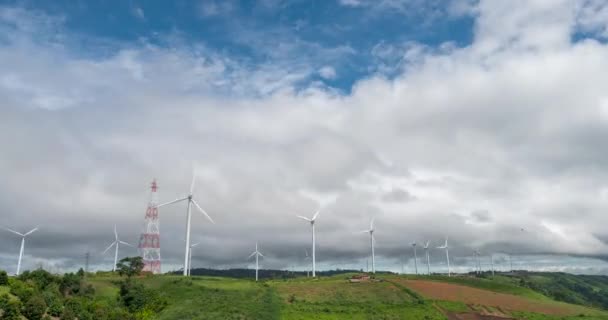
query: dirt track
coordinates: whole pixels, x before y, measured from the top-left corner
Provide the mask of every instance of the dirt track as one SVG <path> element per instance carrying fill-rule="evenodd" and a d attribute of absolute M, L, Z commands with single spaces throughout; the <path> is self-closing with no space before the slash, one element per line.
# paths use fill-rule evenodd
<path fill-rule="evenodd" d="M 574 315 L 581 309 L 558 303 L 539 301 L 532 300 L 508 294 L 497 293 L 485 290 L 460 285 L 441 282 L 414 280 L 401 280 L 400 283 L 405 285 L 411 289 L 418 292 L 427 298 L 438 300 L 457 301 L 470 304 L 496 307 L 503 310 L 514 311 L 525 311 L 556 315 Z"/>

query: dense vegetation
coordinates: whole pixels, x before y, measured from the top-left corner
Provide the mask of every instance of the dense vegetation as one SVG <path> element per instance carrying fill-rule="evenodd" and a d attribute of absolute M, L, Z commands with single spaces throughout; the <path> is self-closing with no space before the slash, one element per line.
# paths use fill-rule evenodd
<path fill-rule="evenodd" d="M 119 274 L 125 278 L 115 278 L 113 283 L 121 288 L 113 297 L 98 295 L 92 284 L 88 283 L 87 276 L 82 269 L 75 273 L 68 273 L 61 276 L 51 274 L 44 270 L 26 271 L 17 277 L 4 280 L 5 272 L 0 272 L 0 285 L 4 284 L 8 286 L 8 292 L 0 293 L 0 319 L 21 320 L 22 316 L 30 320 L 35 320 L 59 318 L 63 320 L 99 320 L 112 320 L 151 319 L 155 313 L 159 312 L 167 305 L 166 301 L 158 291 L 147 288 L 139 280 L 132 277 L 140 274 L 143 266 L 140 257 L 123 259 L 119 265 Z"/>
<path fill-rule="evenodd" d="M 229 269 L 214 269 L 198 268 L 191 270 L 191 275 L 196 276 L 228 277 L 242 279 L 249 279 L 255 276 L 255 270 L 239 268 Z M 307 272 L 297 271 L 279 270 L 259 269 L 259 279 L 290 279 L 307 276 Z M 348 270 L 336 269 L 338 270 L 318 271 L 315 273 L 321 277 L 352 273 L 363 272 L 360 270 Z M 178 275 L 183 273 L 182 271 L 175 271 L 170 273 Z"/>

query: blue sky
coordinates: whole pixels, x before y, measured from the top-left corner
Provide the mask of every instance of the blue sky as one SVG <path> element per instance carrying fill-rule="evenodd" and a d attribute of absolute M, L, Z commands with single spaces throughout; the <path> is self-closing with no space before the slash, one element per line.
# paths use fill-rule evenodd
<path fill-rule="evenodd" d="M 391 5 L 365 4 L 356 2 L 326 1 L 286 1 L 278 0 L 256 1 L 228 1 L 204 0 L 167 2 L 153 1 L 126 1 L 122 2 L 104 1 L 17 1 L 12 3 L 25 8 L 58 17 L 62 20 L 61 28 L 80 39 L 71 45 L 78 47 L 77 53 L 85 55 L 114 54 L 116 50 L 136 44 L 147 43 L 170 48 L 176 39 L 191 46 L 201 46 L 236 60 L 253 65 L 268 62 L 291 60 L 296 63 L 302 59 L 302 55 L 309 56 L 320 69 L 326 66 L 333 68 L 335 75 L 310 75 L 305 81 L 320 81 L 345 92 L 350 92 L 351 87 L 357 80 L 378 72 L 378 63 L 386 64 L 385 69 L 398 67 L 400 61 L 398 53 L 381 55 L 395 46 L 401 46 L 412 43 L 435 47 L 449 43 L 455 46 L 466 46 L 472 42 L 474 18 L 468 12 L 458 12 L 443 1 L 412 1 L 408 3 Z M 397 71 L 386 71 L 386 76 L 393 77 Z"/>
<path fill-rule="evenodd" d="M 158 179 L 160 202 L 174 199 L 187 190 L 193 171 L 197 178 L 195 196 L 217 223 L 211 226 L 195 214 L 192 232 L 194 241 L 226 250 L 197 249 L 194 266 L 241 266 L 257 240 L 266 256 L 265 267 L 278 269 L 300 264 L 310 240 L 309 227 L 296 217 L 322 209 L 317 228 L 319 266 L 360 265 L 369 256 L 368 240 L 359 233 L 375 217 L 378 260 L 385 269 L 400 270 L 410 242 L 441 244 L 447 236 L 456 268 L 468 269 L 472 252 L 526 257 L 537 269 L 606 273 L 604 260 L 608 253 L 608 164 L 608 92 L 608 0 L 346 0 L 328 1 L 268 0 L 253 2 L 204 0 L 192 1 L 0 1 L 0 173 L 0 219 L 3 225 L 22 231 L 42 226 L 27 242 L 24 264 L 28 268 L 42 263 L 60 270 L 78 267 L 85 252 L 100 253 L 109 243 L 115 223 L 125 241 L 138 242 L 152 178 Z M 183 259 L 184 207 L 180 205 L 161 209 L 161 246 L 165 266 L 177 268 Z M 0 269 L 11 269 L 19 243 L 11 234 L 0 232 Z M 111 257 L 94 254 L 94 265 L 106 267 Z M 432 249 L 431 258 L 440 269 L 443 252 Z"/>

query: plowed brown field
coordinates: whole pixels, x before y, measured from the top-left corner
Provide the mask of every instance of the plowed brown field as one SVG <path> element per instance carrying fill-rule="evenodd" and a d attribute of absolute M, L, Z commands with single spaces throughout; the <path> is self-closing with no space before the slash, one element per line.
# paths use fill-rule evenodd
<path fill-rule="evenodd" d="M 581 312 L 581 308 L 578 307 L 556 302 L 536 301 L 513 295 L 493 292 L 486 290 L 474 288 L 466 286 L 441 282 L 417 280 L 399 280 L 398 282 L 421 294 L 426 298 L 437 300 L 458 301 L 466 304 L 470 304 L 495 307 L 505 310 L 514 311 L 524 311 L 541 313 L 553 315 L 573 315 Z"/>

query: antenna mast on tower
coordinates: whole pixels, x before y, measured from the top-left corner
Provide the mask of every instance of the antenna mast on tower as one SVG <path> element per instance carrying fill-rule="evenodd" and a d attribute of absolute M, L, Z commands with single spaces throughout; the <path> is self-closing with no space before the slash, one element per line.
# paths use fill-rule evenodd
<path fill-rule="evenodd" d="M 147 208 L 145 218 L 144 228 L 139 241 L 139 248 L 143 259 L 144 265 L 143 271 L 147 271 L 156 274 L 161 273 L 160 237 L 159 224 L 157 186 L 156 180 L 153 180 L 151 187 L 151 193 L 149 202 Z"/>

